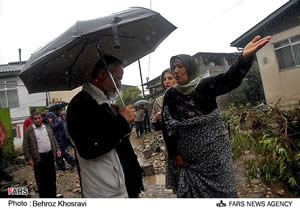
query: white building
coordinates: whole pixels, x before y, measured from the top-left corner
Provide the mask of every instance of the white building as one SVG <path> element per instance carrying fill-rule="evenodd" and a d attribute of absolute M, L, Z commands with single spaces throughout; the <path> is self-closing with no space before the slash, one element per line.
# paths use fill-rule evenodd
<path fill-rule="evenodd" d="M 25 62 L 16 62 L 3 65 L 0 65 L 0 107 L 10 108 L 10 112 L 12 123 L 12 127 L 14 140 L 15 150 L 17 151 L 21 151 L 23 138 L 23 123 L 26 118 L 30 116 L 30 107 L 37 106 L 46 106 L 46 93 L 38 93 L 29 95 L 27 90 L 22 81 L 18 76 L 22 68 L 25 64 Z"/>
<path fill-rule="evenodd" d="M 299 86 L 300 71 L 300 0 L 291 0 L 289 1 L 239 37 L 231 43 L 231 46 L 242 48 L 254 37 L 259 34 L 260 36 L 272 35 L 272 40 L 256 54 L 257 59 L 259 66 L 265 93 L 267 104 L 278 104 L 283 107 L 289 109 L 300 104 L 300 84 Z"/>

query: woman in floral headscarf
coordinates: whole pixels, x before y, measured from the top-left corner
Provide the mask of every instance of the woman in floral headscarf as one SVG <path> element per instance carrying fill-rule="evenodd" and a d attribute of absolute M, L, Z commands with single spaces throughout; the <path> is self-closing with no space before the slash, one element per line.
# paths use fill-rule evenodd
<path fill-rule="evenodd" d="M 226 73 L 204 79 L 200 78 L 200 71 L 198 66 L 191 55 L 178 55 L 171 58 L 170 63 L 173 72 L 178 83 L 165 93 L 162 113 L 163 133 L 167 148 L 169 158 L 172 165 L 168 175 L 173 178 L 174 185 L 177 192 L 177 197 L 200 197 L 217 198 L 226 197 L 230 198 L 237 197 L 237 193 L 236 188 L 230 143 L 227 137 L 226 130 L 221 120 L 220 113 L 216 101 L 216 97 L 231 91 L 239 86 L 250 68 L 255 52 L 257 51 L 270 41 L 270 36 L 263 38 L 257 36 L 246 46 L 236 62 L 230 68 Z"/>

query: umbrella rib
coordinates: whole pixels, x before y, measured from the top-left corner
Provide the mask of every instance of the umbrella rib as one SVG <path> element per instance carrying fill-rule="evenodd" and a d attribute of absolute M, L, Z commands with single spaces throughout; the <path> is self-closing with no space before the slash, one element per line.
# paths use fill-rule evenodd
<path fill-rule="evenodd" d="M 85 48 L 88 42 L 88 40 L 87 38 L 82 48 L 78 54 L 78 55 L 72 65 L 69 69 L 68 73 L 69 77 L 69 88 L 71 88 L 71 80 L 73 79 L 71 79 L 73 67 L 75 65 L 81 54 Z"/>
<path fill-rule="evenodd" d="M 135 39 L 138 37 L 133 36 L 119 35 L 120 38 Z M 113 37 L 113 35 L 108 34 L 104 34 L 101 36 L 106 37 Z"/>

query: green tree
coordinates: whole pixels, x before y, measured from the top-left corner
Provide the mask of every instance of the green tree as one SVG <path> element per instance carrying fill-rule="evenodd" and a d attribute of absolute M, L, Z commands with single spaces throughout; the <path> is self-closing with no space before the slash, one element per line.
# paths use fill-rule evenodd
<path fill-rule="evenodd" d="M 252 66 L 246 77 L 248 80 L 249 91 L 247 91 L 247 93 L 248 101 L 252 104 L 254 104 L 258 102 L 264 102 L 265 100 L 265 98 L 263 86 L 260 74 L 258 65 L 256 61 L 254 61 Z"/>
<path fill-rule="evenodd" d="M 228 93 L 218 98 L 218 103 L 222 106 L 227 106 L 231 104 L 231 103 L 240 104 L 245 104 L 250 103 L 253 105 L 260 103 L 265 102 L 265 99 L 263 86 L 260 74 L 258 65 L 256 61 L 254 61 L 252 66 L 245 78 L 244 78 L 242 83 L 239 87 Z"/>
<path fill-rule="evenodd" d="M 134 104 L 134 102 L 142 98 L 141 95 L 141 90 L 139 88 L 135 87 L 129 87 L 120 92 L 122 97 L 125 104 L 126 105 L 130 104 Z M 122 103 L 118 95 L 115 99 L 116 99 L 116 104 L 119 104 L 117 105 L 122 106 Z"/>

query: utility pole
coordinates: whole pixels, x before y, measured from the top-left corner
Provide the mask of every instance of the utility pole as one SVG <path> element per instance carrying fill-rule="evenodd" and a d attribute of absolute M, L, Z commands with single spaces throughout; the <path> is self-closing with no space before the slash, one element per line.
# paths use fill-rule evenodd
<path fill-rule="evenodd" d="M 143 83 L 142 74 L 141 69 L 140 60 L 138 60 L 139 67 L 141 80 L 142 90 L 143 98 L 145 98 L 144 88 Z"/>
<path fill-rule="evenodd" d="M 143 98 L 145 98 L 144 88 L 143 83 L 142 73 L 141 68 L 140 60 L 138 60 L 140 74 L 141 80 L 142 90 Z M 149 78 L 150 64 L 150 54 L 149 56 L 148 71 L 148 75 L 147 79 L 148 77 L 147 82 Z M 152 9 L 152 1 L 150 0 L 150 9 Z"/>
<path fill-rule="evenodd" d="M 49 101 L 48 92 L 46 92 L 46 106 L 50 105 L 49 104 Z"/>

